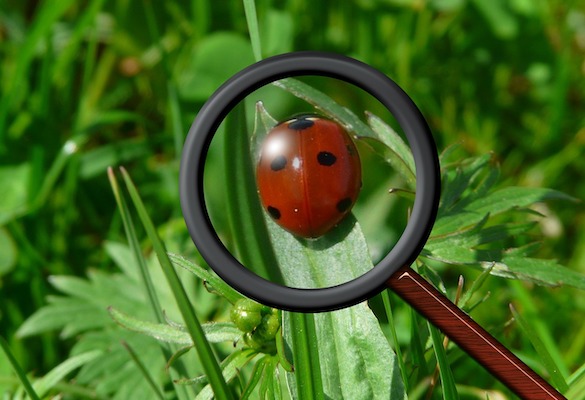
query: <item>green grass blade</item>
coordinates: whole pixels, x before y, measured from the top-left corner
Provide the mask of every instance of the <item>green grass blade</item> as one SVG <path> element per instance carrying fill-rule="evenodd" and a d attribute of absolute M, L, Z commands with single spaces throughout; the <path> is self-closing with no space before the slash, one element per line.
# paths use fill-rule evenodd
<path fill-rule="evenodd" d="M 152 309 L 157 320 L 160 324 L 164 322 L 164 317 L 160 303 L 157 296 L 155 287 L 147 267 L 146 262 L 142 253 L 135 229 L 133 221 L 125 200 L 121 194 L 120 189 L 112 168 L 108 168 L 108 176 L 113 193 L 119 208 L 125 232 L 139 268 L 144 287 Z"/>
<path fill-rule="evenodd" d="M 93 0 L 85 7 L 85 11 L 79 18 L 72 31 L 66 46 L 59 55 L 54 64 L 52 78 L 60 85 L 64 85 L 69 78 L 70 80 L 71 72 L 66 69 L 69 65 L 73 64 L 75 59 L 79 54 L 80 48 L 88 33 L 95 25 L 96 17 L 102 9 L 105 0 Z M 81 82 L 85 82 L 85 77 L 88 74 L 84 74 L 84 78 Z"/>
<path fill-rule="evenodd" d="M 34 400 L 40 400 L 39 396 L 36 393 L 26 375 L 18 363 L 11 351 L 8 344 L 4 338 L 0 335 L 0 344 L 14 371 L 18 377 L 29 397 Z"/>
<path fill-rule="evenodd" d="M 410 308 L 411 319 L 410 342 L 410 348 L 412 352 L 412 362 L 419 372 L 418 371 L 418 376 L 427 376 L 430 374 L 424 354 L 425 354 L 425 350 L 424 345 L 425 341 L 422 336 L 419 325 L 421 318 L 419 314 L 414 309 Z"/>
<path fill-rule="evenodd" d="M 245 150 L 250 148 L 250 137 L 245 130 L 246 124 L 244 103 L 240 103 L 226 118 L 226 133 L 229 132 L 231 136 L 225 140 L 225 183 L 227 195 L 227 211 L 234 240 L 239 257 L 242 263 L 259 275 L 276 283 L 282 283 L 283 279 L 278 268 L 268 268 L 278 264 L 271 246 L 260 246 L 259 243 L 269 243 L 268 233 L 264 220 L 264 212 L 260 205 L 258 197 L 252 158 L 250 152 Z"/>
<path fill-rule="evenodd" d="M 571 377 L 569 381 L 570 389 L 564 394 L 568 399 L 577 400 L 581 400 L 585 399 L 585 364 L 583 364 Z"/>
<path fill-rule="evenodd" d="M 182 145 L 184 138 L 184 132 L 182 124 L 182 115 L 176 87 L 173 77 L 172 70 L 170 66 L 169 57 L 168 53 L 163 45 L 163 39 L 160 33 L 155 16 L 155 11 L 153 7 L 153 2 L 144 0 L 144 7 L 148 29 L 150 32 L 151 38 L 162 57 L 162 61 L 163 69 L 168 77 L 170 77 L 167 83 L 168 104 L 168 108 L 170 115 L 170 120 L 176 157 L 179 158 L 181 154 Z"/>
<path fill-rule="evenodd" d="M 386 290 L 381 293 L 385 312 L 387 317 L 391 332 L 394 350 L 396 354 L 402 378 L 404 383 L 405 391 L 408 392 L 409 390 L 407 371 L 407 369 L 403 358 L 401 349 L 399 344 L 395 326 L 391 307 L 390 298 L 388 290 Z"/>
<path fill-rule="evenodd" d="M 299 399 L 324 399 L 318 350 L 316 344 L 314 329 L 314 322 L 312 314 L 295 313 L 289 313 L 291 330 L 293 357 L 294 372 Z"/>
<path fill-rule="evenodd" d="M 524 333 L 528 338 L 537 352 L 544 366 L 550 375 L 553 384 L 560 392 L 566 392 L 568 388 L 568 385 L 564 377 L 554 359 L 551 355 L 549 350 L 543 341 L 535 327 L 529 321 L 519 314 L 512 304 L 510 304 L 510 309 L 515 319 Z"/>
<path fill-rule="evenodd" d="M 21 83 L 26 80 L 26 76 L 37 49 L 49 34 L 55 23 L 70 7 L 75 2 L 72 0 L 58 1 L 60 2 L 45 1 L 37 7 L 37 11 L 25 40 L 19 47 L 18 55 L 12 76 L 4 76 L 3 80 L 7 83 L 6 90 L 0 100 L 0 152 L 5 152 L 4 136 L 7 131 L 6 126 L 6 118 L 11 108 L 16 105 L 11 103 L 15 97 L 15 92 L 21 88 Z"/>
<path fill-rule="evenodd" d="M 446 400 L 454 400 L 459 398 L 454 378 L 447 357 L 441 336 L 438 329 L 434 327 L 431 323 L 428 323 L 434 350 L 437 359 L 443 392 L 443 398 Z"/>
<path fill-rule="evenodd" d="M 122 341 L 122 346 L 129 352 L 130 356 L 136 365 L 139 369 L 151 388 L 152 388 L 155 395 L 158 399 L 163 400 L 165 399 L 164 395 L 152 376 L 149 371 L 133 349 L 126 341 Z"/>
<path fill-rule="evenodd" d="M 514 290 L 518 300 L 522 304 L 523 310 L 523 318 L 528 319 L 549 353 L 555 364 L 559 369 L 559 372 L 562 376 L 566 382 L 569 376 L 569 371 L 563 360 L 558 344 L 544 321 L 539 316 L 539 311 L 535 305 L 534 300 L 523 283 L 516 281 L 510 281 L 509 283 Z"/>
<path fill-rule="evenodd" d="M 193 25 L 198 38 L 203 38 L 208 31 L 210 25 L 212 21 L 211 16 L 210 4 L 211 2 L 207 0 L 191 0 L 191 6 L 194 23 Z"/>
<path fill-rule="evenodd" d="M 108 176 L 112 190 L 120 212 L 126 236 L 134 255 L 145 290 L 152 310 L 157 322 L 164 323 L 165 319 L 156 291 L 155 287 L 147 267 L 146 261 L 142 253 L 131 215 L 129 211 L 125 200 L 120 191 L 119 185 L 112 168 L 108 168 Z M 174 364 L 175 368 L 171 371 L 171 375 L 175 380 L 181 375 L 187 375 L 187 369 L 182 360 Z M 174 349 L 168 346 L 162 345 L 163 354 L 166 360 L 172 359 Z M 187 395 L 187 389 L 181 386 L 175 385 L 179 398 L 184 399 Z"/>
<path fill-rule="evenodd" d="M 171 288 L 176 300 L 188 331 L 192 338 L 202 364 L 216 397 L 220 399 L 232 399 L 232 395 L 222 375 L 221 370 L 209 343 L 206 339 L 204 332 L 194 310 L 174 268 L 168 256 L 164 245 L 160 239 L 141 199 L 129 175 L 126 170 L 122 168 L 121 171 L 129 192 L 140 218 L 151 241 L 156 254 L 167 280 Z"/>
<path fill-rule="evenodd" d="M 256 61 L 260 61 L 262 58 L 261 43 L 259 31 L 257 15 L 256 11 L 255 0 L 243 0 L 244 8 L 253 51 L 254 55 Z"/>

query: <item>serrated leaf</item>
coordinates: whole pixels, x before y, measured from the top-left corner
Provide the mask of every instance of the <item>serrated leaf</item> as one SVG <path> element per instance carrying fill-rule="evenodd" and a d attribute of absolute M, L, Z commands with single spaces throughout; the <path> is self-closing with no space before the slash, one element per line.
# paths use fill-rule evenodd
<path fill-rule="evenodd" d="M 463 194 L 470 186 L 475 176 L 490 164 L 493 156 L 489 153 L 475 158 L 460 161 L 455 166 L 447 168 L 443 171 L 442 184 L 442 190 L 441 199 L 439 207 L 439 215 L 443 214 L 454 206 L 461 198 Z M 442 155 L 441 160 L 449 155 Z"/>
<path fill-rule="evenodd" d="M 128 245 L 117 242 L 107 241 L 104 244 L 105 251 L 118 267 L 122 271 L 128 276 L 133 278 L 135 281 L 139 281 L 140 276 L 139 273 L 139 267 L 135 257 L 132 251 Z"/>
<path fill-rule="evenodd" d="M 120 343 L 122 341 L 129 343 L 134 349 L 140 349 L 140 357 L 143 363 L 153 371 L 160 371 L 153 376 L 158 385 L 162 386 L 168 383 L 168 375 L 164 373 L 164 359 L 161 353 L 160 344 L 149 337 L 120 328 L 94 331 L 82 335 L 72 349 L 71 354 L 75 355 L 98 349 L 102 350 L 102 355 L 83 366 L 75 378 L 77 384 L 95 387 L 96 393 L 105 398 L 122 399 L 135 398 L 151 398 L 152 390 L 146 382 L 144 378 Z M 120 385 L 121 380 L 124 384 Z"/>
<path fill-rule="evenodd" d="M 510 272 L 514 278 L 529 280 L 541 285 L 553 286 L 568 285 L 585 291 L 585 275 L 572 270 L 559 264 L 553 260 L 548 260 L 524 257 L 510 256 L 505 255 L 502 259 L 502 263 L 496 263 L 494 274 L 500 273 L 503 275 Z"/>
<path fill-rule="evenodd" d="M 455 211 L 450 211 L 438 217 L 433 229 L 431 236 L 447 234 L 478 223 L 488 214 L 492 216 L 517 208 L 527 207 L 538 202 L 555 199 L 562 200 L 570 200 L 574 201 L 575 199 L 561 192 L 555 190 L 543 188 L 515 187 L 507 187 L 499 190 L 494 191 L 471 202 L 462 208 Z"/>
<path fill-rule="evenodd" d="M 484 227 L 489 215 L 486 215 L 476 226 L 470 229 L 458 232 L 454 234 L 440 237 L 435 236 L 428 240 L 425 246 L 425 249 L 432 252 L 444 248 L 460 247 L 471 248 L 481 245 L 494 242 L 499 241 L 526 233 L 532 229 L 537 224 L 535 222 L 516 224 L 506 224 L 496 225 L 485 228 Z"/>
<path fill-rule="evenodd" d="M 169 325 L 153 323 L 136 319 L 111 307 L 108 310 L 111 316 L 117 323 L 126 328 L 152 337 L 160 341 L 193 346 L 193 341 L 189 333 L 181 329 Z M 201 324 L 206 337 L 209 342 L 232 342 L 240 337 L 242 333 L 234 324 L 227 322 L 214 322 Z"/>
<path fill-rule="evenodd" d="M 491 274 L 505 278 L 526 280 L 540 285 L 553 286 L 569 285 L 579 289 L 585 290 L 585 275 L 579 273 L 561 265 L 554 261 L 507 254 L 501 250 L 482 250 L 478 251 L 461 247 L 453 247 L 451 248 L 442 248 L 430 254 L 425 254 L 426 257 L 450 264 L 456 264 L 479 265 L 483 268 L 491 268 Z"/>
<path fill-rule="evenodd" d="M 19 328 L 15 334 L 19 337 L 26 337 L 53 330 L 63 329 L 61 336 L 66 338 L 87 329 L 96 328 L 104 325 L 107 319 L 107 314 L 103 313 L 104 320 L 97 314 L 95 306 L 72 299 L 68 298 L 52 298 L 51 304 L 40 309 L 27 319 Z"/>

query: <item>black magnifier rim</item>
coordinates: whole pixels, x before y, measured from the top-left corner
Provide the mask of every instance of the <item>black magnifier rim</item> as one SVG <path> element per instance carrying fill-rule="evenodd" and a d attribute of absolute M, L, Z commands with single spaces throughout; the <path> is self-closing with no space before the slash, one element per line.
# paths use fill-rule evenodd
<path fill-rule="evenodd" d="M 364 63 L 348 57 L 331 53 L 305 51 L 284 54 L 262 60 L 244 69 L 225 82 L 208 100 L 200 110 L 190 129 L 183 148 L 180 167 L 180 198 L 183 215 L 194 244 L 213 270 L 230 285 L 242 294 L 266 305 L 285 310 L 301 312 L 316 312 L 331 311 L 356 304 L 369 298 L 386 288 L 386 282 L 398 268 L 413 263 L 429 236 L 436 217 L 440 192 L 440 173 L 437 149 L 429 128 L 423 116 L 411 99 L 399 86 L 384 74 Z M 289 77 L 304 75 L 324 76 L 339 79 L 359 87 L 378 99 L 394 116 L 404 131 L 414 157 L 416 172 L 416 194 L 411 216 L 402 235 L 392 250 L 372 269 L 358 278 L 336 286 L 316 289 L 292 288 L 271 282 L 253 273 L 235 259 L 219 239 L 210 220 L 205 203 L 203 187 L 203 173 L 208 148 L 219 125 L 231 110 L 250 93 L 271 82 Z"/>

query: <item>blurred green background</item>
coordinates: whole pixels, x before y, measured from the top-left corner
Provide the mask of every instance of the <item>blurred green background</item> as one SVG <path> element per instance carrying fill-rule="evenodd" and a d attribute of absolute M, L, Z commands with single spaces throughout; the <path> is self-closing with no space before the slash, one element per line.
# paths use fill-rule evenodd
<path fill-rule="evenodd" d="M 40 375 L 66 357 L 73 340 L 60 340 L 57 333 L 23 341 L 13 338 L 16 329 L 55 292 L 46 279 L 52 274 L 84 275 L 88 267 L 107 271 L 115 268 L 101 245 L 106 240 L 124 240 L 121 223 L 106 175 L 107 166 L 123 165 L 130 171 L 169 249 L 186 254 L 194 252 L 182 220 L 178 197 L 178 163 L 183 142 L 192 120 L 209 95 L 235 72 L 254 62 L 243 5 L 240 1 L 114 1 L 96 0 L 28 1 L 4 0 L 0 7 L 0 333 L 8 339 L 24 368 Z M 357 1 L 256 0 L 263 57 L 298 50 L 321 50 L 337 52 L 362 60 L 389 75 L 412 97 L 429 122 L 440 150 L 457 143 L 466 155 L 492 153 L 502 169 L 502 185 L 542 186 L 557 189 L 582 200 L 585 191 L 585 1 L 549 0 L 361 0 Z M 548 322 L 572 370 L 582 362 L 585 346 L 585 302 L 580 291 L 565 289 L 535 289 L 542 319 Z M 585 274 L 585 213 L 581 203 L 543 206 L 541 257 L 556 258 L 559 262 Z M 478 311 L 480 321 L 503 323 L 510 314 L 505 304 L 515 293 L 497 281 L 490 286 L 495 298 L 502 298 L 502 309 Z M 361 116 L 365 109 L 384 116 L 379 106 L 347 89 L 329 95 Z M 270 100 L 268 95 L 264 104 L 276 117 L 283 117 L 298 104 L 293 101 Z M 446 271 L 445 281 L 455 284 L 458 270 Z M 0 376 L 9 366 L 0 362 Z"/>

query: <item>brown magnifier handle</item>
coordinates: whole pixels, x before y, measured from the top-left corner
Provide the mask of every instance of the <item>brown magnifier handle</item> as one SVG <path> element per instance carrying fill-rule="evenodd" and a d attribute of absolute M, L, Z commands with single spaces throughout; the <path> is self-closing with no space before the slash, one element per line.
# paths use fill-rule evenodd
<path fill-rule="evenodd" d="M 409 267 L 403 267 L 394 273 L 387 283 L 388 287 L 396 293 L 482 365 L 491 373 L 521 398 L 533 400 L 567 399 L 537 374 L 464 312 L 443 295 L 416 272 Z"/>

